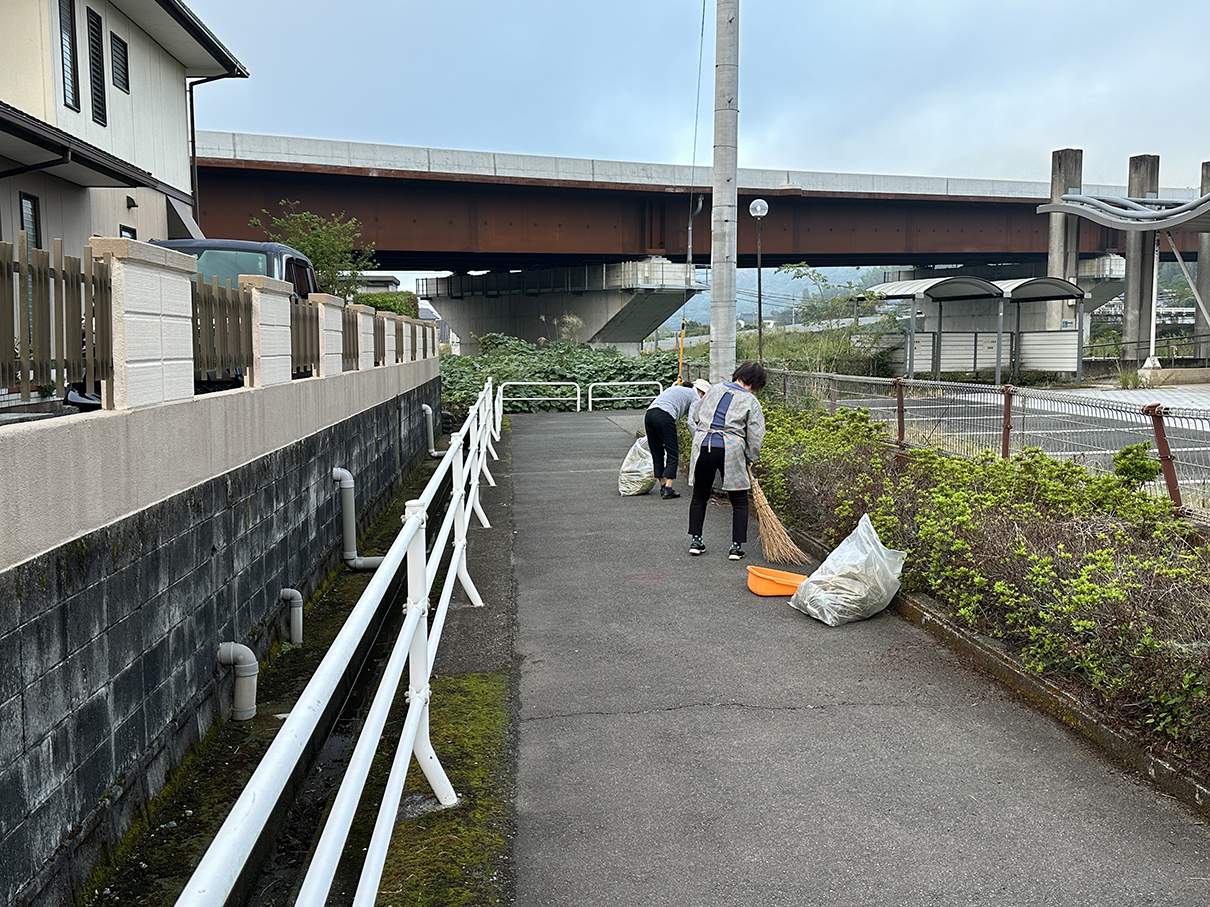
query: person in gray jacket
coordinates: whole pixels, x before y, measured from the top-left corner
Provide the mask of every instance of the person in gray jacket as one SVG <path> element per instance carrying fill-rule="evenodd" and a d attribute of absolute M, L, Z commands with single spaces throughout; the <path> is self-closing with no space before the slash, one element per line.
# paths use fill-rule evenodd
<path fill-rule="evenodd" d="M 677 431 L 677 421 L 688 416 L 691 436 L 696 432 L 695 423 L 698 405 L 702 397 L 710 388 L 710 384 L 699 377 L 692 386 L 673 385 L 657 396 L 649 406 L 645 415 L 645 428 L 654 468 L 654 474 L 660 486 L 661 499 L 673 499 L 681 496 L 672 486 L 679 464 L 679 443 Z"/>
<path fill-rule="evenodd" d="M 689 476 L 693 490 L 689 513 L 690 555 L 701 555 L 706 551 L 702 535 L 706 511 L 716 475 L 722 474 L 721 489 L 728 494 L 732 507 L 732 543 L 728 555 L 732 561 L 745 558 L 743 547 L 747 540 L 750 479 L 748 467 L 758 459 L 765 435 L 765 422 L 761 405 L 755 395 L 767 384 L 767 372 L 758 362 L 746 361 L 734 371 L 732 381 L 715 384 L 699 404 L 697 433 L 694 440 Z"/>

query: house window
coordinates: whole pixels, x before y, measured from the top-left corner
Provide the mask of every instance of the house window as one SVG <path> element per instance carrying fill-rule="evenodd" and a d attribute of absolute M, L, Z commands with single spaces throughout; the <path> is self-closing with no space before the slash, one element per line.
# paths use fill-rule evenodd
<path fill-rule="evenodd" d="M 40 231 L 40 221 L 39 198 L 25 193 L 20 193 L 21 229 L 27 232 L 27 250 L 42 247 Z"/>
<path fill-rule="evenodd" d="M 137 241 L 137 230 L 133 227 L 119 224 L 119 235 L 121 238 L 136 239 Z"/>
<path fill-rule="evenodd" d="M 76 111 L 80 110 L 76 27 L 73 0 L 60 0 L 59 10 L 64 91 L 64 102 L 66 106 Z"/>
<path fill-rule="evenodd" d="M 128 94 L 130 90 L 128 64 L 128 47 L 126 42 L 111 32 L 112 81 L 115 87 Z"/>
<path fill-rule="evenodd" d="M 102 18 L 92 9 L 87 7 L 87 34 L 88 40 L 92 118 L 97 124 L 105 126 L 107 122 L 104 70 L 103 37 Z"/>

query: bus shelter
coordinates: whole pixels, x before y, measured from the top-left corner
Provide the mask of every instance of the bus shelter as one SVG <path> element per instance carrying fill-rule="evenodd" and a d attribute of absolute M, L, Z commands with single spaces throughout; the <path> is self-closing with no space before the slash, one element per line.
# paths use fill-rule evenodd
<path fill-rule="evenodd" d="M 1003 359 L 1005 303 L 1017 303 L 1012 349 L 1014 373 L 1020 366 L 1025 333 L 1021 329 L 1020 304 L 1061 300 L 1074 303 L 1076 307 L 1075 330 L 1033 332 L 1032 352 L 1055 371 L 1075 371 L 1077 382 L 1082 379 L 1083 300 L 1085 292 L 1072 283 L 1058 278 L 1042 277 L 992 281 L 970 276 L 954 276 L 890 282 L 869 287 L 865 292 L 879 295 L 888 300 L 911 300 L 908 322 L 908 336 L 905 355 L 905 373 L 908 378 L 914 375 L 918 314 L 927 302 L 936 310 L 936 327 L 931 344 L 931 362 L 934 379 L 940 379 L 942 354 L 944 306 L 996 302 L 995 382 L 1001 384 Z M 1064 336 L 1042 338 L 1043 334 Z"/>

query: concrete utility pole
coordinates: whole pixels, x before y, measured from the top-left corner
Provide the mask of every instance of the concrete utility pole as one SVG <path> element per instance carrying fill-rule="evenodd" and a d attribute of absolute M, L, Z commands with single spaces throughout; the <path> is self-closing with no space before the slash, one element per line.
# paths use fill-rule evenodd
<path fill-rule="evenodd" d="M 712 383 L 729 380 L 735 368 L 737 233 L 737 171 L 739 30 L 738 25 L 739 0 L 717 0 L 711 263 L 711 322 L 710 379 Z"/>
<path fill-rule="evenodd" d="M 1202 299 L 1210 303 L 1210 233 L 1198 233 L 1198 265 L 1196 279 L 1198 292 Z M 1200 307 L 1196 307 L 1195 317 L 1196 355 L 1203 357 L 1210 355 L 1210 320 L 1207 320 Z M 1201 168 L 1201 195 L 1210 194 L 1210 162 L 1203 162 Z"/>

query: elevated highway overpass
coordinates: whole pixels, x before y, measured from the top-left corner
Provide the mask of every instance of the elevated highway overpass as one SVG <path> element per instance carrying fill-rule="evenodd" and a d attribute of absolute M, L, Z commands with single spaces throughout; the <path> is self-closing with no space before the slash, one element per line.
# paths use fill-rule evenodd
<path fill-rule="evenodd" d="M 705 201 L 692 226 L 692 261 L 699 266 L 709 265 L 712 168 L 478 152 L 205 131 L 198 133 L 199 222 L 206 235 L 260 240 L 264 235 L 248 222 L 288 198 L 319 214 L 345 213 L 363 224 L 363 241 L 374 245 L 379 266 L 385 270 L 517 271 L 588 268 L 655 257 L 676 264 L 689 260 L 690 213 L 699 195 Z M 1041 182 L 740 169 L 739 210 L 760 195 L 771 205 L 762 227 L 762 260 L 766 267 L 807 260 L 812 266 L 1037 264 L 1047 261 L 1050 220 L 1036 209 L 1051 200 L 1050 184 Z M 629 314 L 620 333 L 617 316 L 630 301 L 623 296 L 587 314 L 573 289 L 559 290 L 550 279 L 532 282 L 551 289 L 517 299 L 485 296 L 433 301 L 462 337 L 491 328 L 529 336 L 515 317 L 521 302 L 528 325 L 570 314 L 588 315 L 584 337 L 617 345 L 640 340 L 673 312 L 693 289 L 691 278 L 663 265 L 658 271 L 669 276 L 668 293 L 642 293 L 644 318 Z M 1085 226 L 1078 234 L 1079 255 L 1124 254 L 1126 238 L 1113 228 Z M 743 213 L 738 226 L 738 265 L 756 267 L 756 223 Z M 1180 235 L 1177 244 L 1189 258 L 1196 257 L 1197 237 Z M 1121 186 L 1084 186 L 1087 194 L 1126 194 Z M 1196 197 L 1193 189 L 1163 189 L 1166 197 Z"/>
<path fill-rule="evenodd" d="M 264 237 L 248 220 L 288 198 L 317 213 L 346 213 L 363 223 L 363 239 L 374 244 L 380 267 L 389 270 L 480 270 L 561 267 L 663 256 L 677 263 L 686 260 L 691 198 L 702 194 L 706 203 L 693 224 L 693 258 L 698 265 L 709 264 L 712 168 L 476 152 L 204 131 L 198 133 L 200 224 L 207 235 L 253 239 Z M 759 195 L 771 203 L 762 228 L 762 260 L 767 267 L 806 260 L 815 266 L 973 264 L 1046 260 L 1049 219 L 1035 210 L 1051 200 L 1046 182 L 740 169 L 740 208 Z M 1084 228 L 1080 236 L 1080 254 L 1125 253 L 1120 230 Z M 753 219 L 741 214 L 738 243 L 739 267 L 755 267 L 756 231 Z M 1087 194 L 1125 194 L 1124 186 L 1085 186 Z M 1196 197 L 1192 189 L 1163 189 L 1166 197 Z M 1183 236 L 1182 254 L 1196 255 L 1196 240 Z"/>

